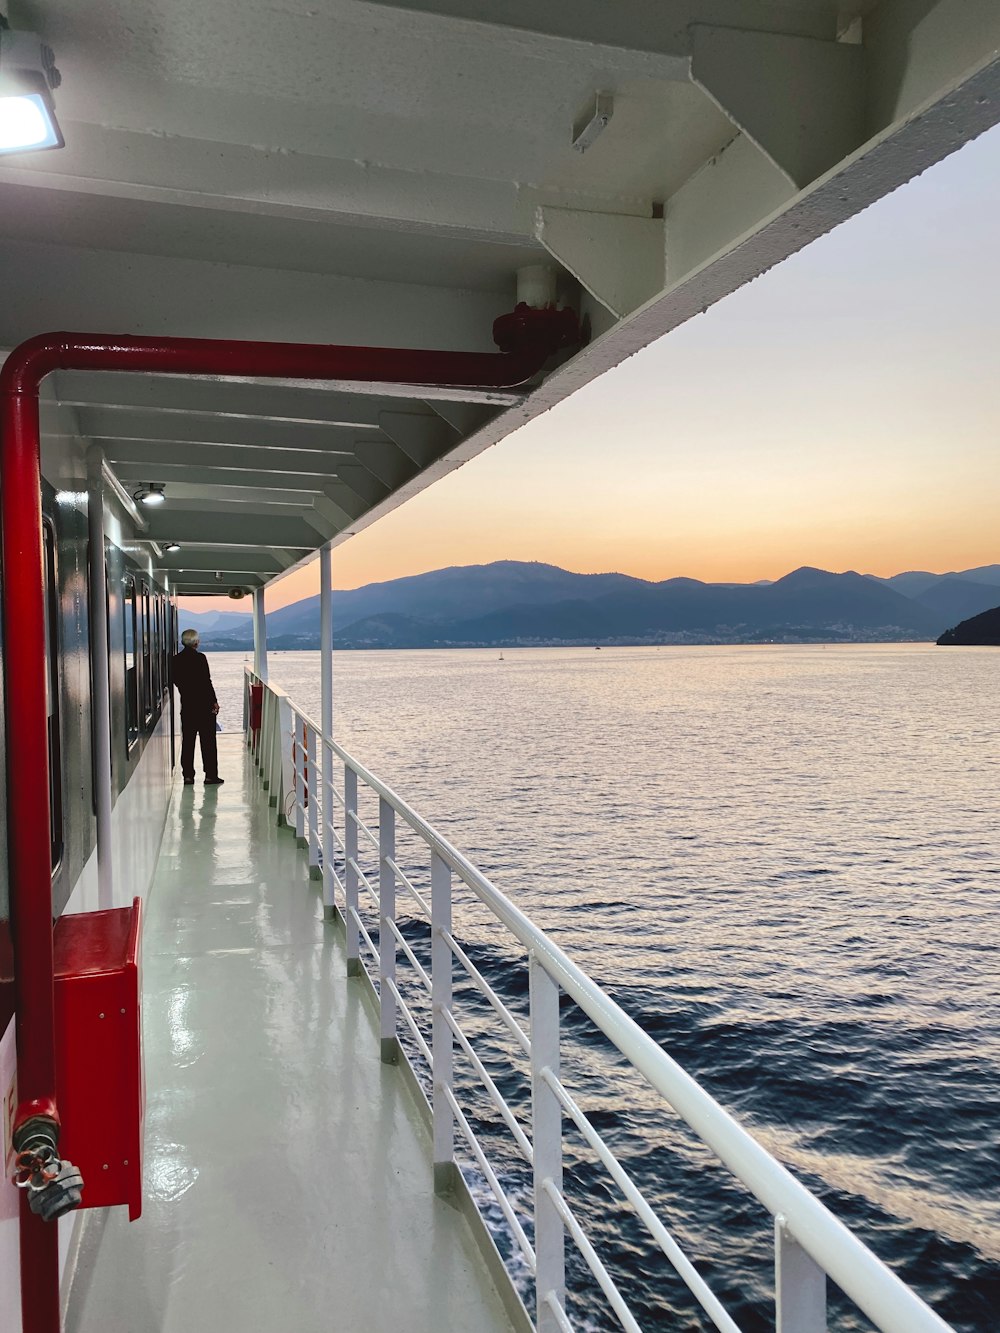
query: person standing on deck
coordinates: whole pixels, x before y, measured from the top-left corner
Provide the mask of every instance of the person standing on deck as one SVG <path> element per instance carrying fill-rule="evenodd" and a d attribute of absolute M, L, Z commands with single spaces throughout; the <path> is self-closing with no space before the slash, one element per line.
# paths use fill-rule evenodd
<path fill-rule="evenodd" d="M 180 637 L 184 648 L 172 658 L 172 683 L 180 695 L 182 736 L 181 767 L 185 785 L 193 785 L 195 778 L 194 762 L 195 742 L 199 737 L 206 785 L 221 785 L 224 781 L 218 774 L 216 730 L 216 717 L 219 707 L 211 679 L 207 658 L 198 651 L 199 635 L 195 629 L 185 629 Z"/>

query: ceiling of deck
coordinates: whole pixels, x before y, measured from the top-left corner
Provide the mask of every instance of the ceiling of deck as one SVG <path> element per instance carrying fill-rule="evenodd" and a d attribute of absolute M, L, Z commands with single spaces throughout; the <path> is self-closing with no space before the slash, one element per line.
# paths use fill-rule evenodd
<path fill-rule="evenodd" d="M 575 305 L 591 325 L 591 344 L 524 395 L 449 403 L 389 387 L 254 384 L 58 373 L 44 428 L 99 443 L 127 491 L 148 480 L 165 484 L 170 502 L 150 519 L 149 536 L 183 543 L 182 553 L 165 560 L 182 592 L 258 586 L 328 542 L 339 542 L 419 489 L 956 147 L 1000 117 L 1000 7 L 992 0 L 387 0 L 170 0 L 38 0 L 10 10 L 12 26 L 38 30 L 53 47 L 64 79 L 56 97 L 65 150 L 0 158 L 0 345 L 52 329 L 490 350 L 492 319 L 514 306 L 517 270 L 541 262 L 554 270 L 560 301 Z M 585 153 L 573 149 L 574 134 L 593 112 L 598 93 L 612 98 L 613 116 Z"/>
<path fill-rule="evenodd" d="M 498 392 L 481 395 L 494 401 L 474 403 L 355 393 L 335 388 L 253 382 L 62 371 L 55 374 L 52 397 L 42 405 L 42 426 L 47 439 L 68 435 L 99 445 L 112 472 L 129 495 L 151 480 L 165 487 L 166 503 L 157 509 L 137 508 L 147 525 L 142 537 L 159 547 L 158 562 L 176 593 L 220 595 L 236 587 L 252 591 L 288 569 L 334 538 L 350 535 L 353 525 L 416 481 L 468 433 L 523 396 Z M 167 542 L 181 545 L 177 553 L 164 551 Z"/>

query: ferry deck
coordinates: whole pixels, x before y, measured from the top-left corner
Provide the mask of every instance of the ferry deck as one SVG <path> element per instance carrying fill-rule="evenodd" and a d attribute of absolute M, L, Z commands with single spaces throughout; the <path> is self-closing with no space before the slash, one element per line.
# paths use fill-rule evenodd
<path fill-rule="evenodd" d="M 149 901 L 144 969 L 147 1114 L 145 1216 L 131 1225 L 121 1209 L 102 1217 L 92 1237 L 84 1230 L 65 1320 L 66 1333 L 95 1333 L 139 1327 L 179 1333 L 195 1328 L 293 1328 L 311 1333 L 336 1327 L 408 1329 L 415 1333 L 473 1329 L 488 1333 L 515 1327 L 464 1213 L 435 1193 L 428 1127 L 401 1069 L 380 1059 L 377 1015 L 360 978 L 348 978 L 343 931 L 324 916 L 321 887 L 289 828 L 279 828 L 243 737 L 220 737 L 221 788 L 174 786 Z"/>
<path fill-rule="evenodd" d="M 705 1324 L 734 1333 L 735 1321 L 647 1204 L 560 1077 L 560 1010 L 575 1004 L 763 1206 L 773 1225 L 775 1323 L 782 1333 L 826 1330 L 828 1277 L 886 1333 L 941 1333 L 947 1326 L 736 1123 L 447 840 L 337 743 L 332 682 L 331 554 L 341 542 L 1000 121 L 1000 7 L 992 0 L 504 0 L 335 0 L 313 5 L 145 0 L 12 0 L 0 26 L 0 113 L 17 104 L 0 140 L 0 440 L 6 851 L 0 878 L 0 1081 L 8 1184 L 0 1188 L 0 1330 L 54 1333 L 65 1327 L 150 1332 L 188 1326 L 331 1327 L 355 1318 L 374 1328 L 585 1327 L 566 1280 L 568 1247 L 581 1255 L 610 1321 L 637 1330 L 627 1299 L 566 1201 L 562 1177 L 562 1129 L 572 1122 L 695 1300 Z M 247 694 L 250 746 L 217 796 L 176 789 L 168 667 L 179 595 L 252 597 L 256 650 Z M 321 578 L 323 714 L 312 720 L 267 680 L 266 586 L 319 556 Z M 104 1041 L 100 1060 L 64 1035 L 86 1007 L 64 999 L 101 971 L 64 943 L 99 938 L 123 912 L 117 984 L 130 988 L 128 1041 Z M 524 955 L 528 1016 L 514 1012 L 485 983 L 452 927 L 452 885 L 472 893 Z M 455 1015 L 451 986 L 463 972 L 510 1039 L 532 1093 L 527 1111 L 507 1104 Z M 511 1200 L 456 1095 L 457 1065 L 472 1068 L 528 1173 L 528 1189 Z M 136 1152 L 98 1146 L 109 1114 L 131 1144 L 142 1140 L 139 1010 L 145 1014 L 146 1174 Z M 428 930 L 423 953 L 396 923 L 397 894 L 420 906 Z M 424 848 L 423 878 L 396 856 L 399 830 Z M 469 1167 L 491 1195 L 492 1231 L 478 1218 Z M 425 998 L 412 1005 L 398 963 Z M 140 943 L 147 990 L 140 1006 L 137 984 Z M 360 788 L 378 815 L 359 813 Z"/>

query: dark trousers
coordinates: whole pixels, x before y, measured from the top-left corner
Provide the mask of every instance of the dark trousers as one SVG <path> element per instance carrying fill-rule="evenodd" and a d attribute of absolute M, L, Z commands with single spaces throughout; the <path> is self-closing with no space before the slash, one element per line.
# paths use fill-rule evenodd
<path fill-rule="evenodd" d="M 182 740 L 181 755 L 181 765 L 184 781 L 193 781 L 195 776 L 194 759 L 196 739 L 200 738 L 202 760 L 206 779 L 218 778 L 218 765 L 215 715 L 210 709 L 182 710 L 181 717 Z"/>

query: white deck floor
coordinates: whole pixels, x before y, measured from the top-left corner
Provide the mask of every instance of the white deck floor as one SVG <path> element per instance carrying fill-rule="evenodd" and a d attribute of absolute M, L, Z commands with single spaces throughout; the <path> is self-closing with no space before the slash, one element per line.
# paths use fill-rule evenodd
<path fill-rule="evenodd" d="M 222 788 L 176 786 L 143 934 L 147 1105 L 144 1216 L 130 1226 L 121 1208 L 111 1211 L 97 1247 L 98 1226 L 88 1229 L 69 1303 L 66 1333 L 201 1333 L 362 1330 L 390 1333 L 487 1333 L 511 1328 L 483 1260 L 460 1213 L 433 1194 L 428 1136 L 399 1071 L 380 1063 L 378 1037 L 357 981 L 347 981 L 339 933 L 323 921 L 319 895 L 290 833 L 277 829 L 239 739 L 220 738 Z"/>

